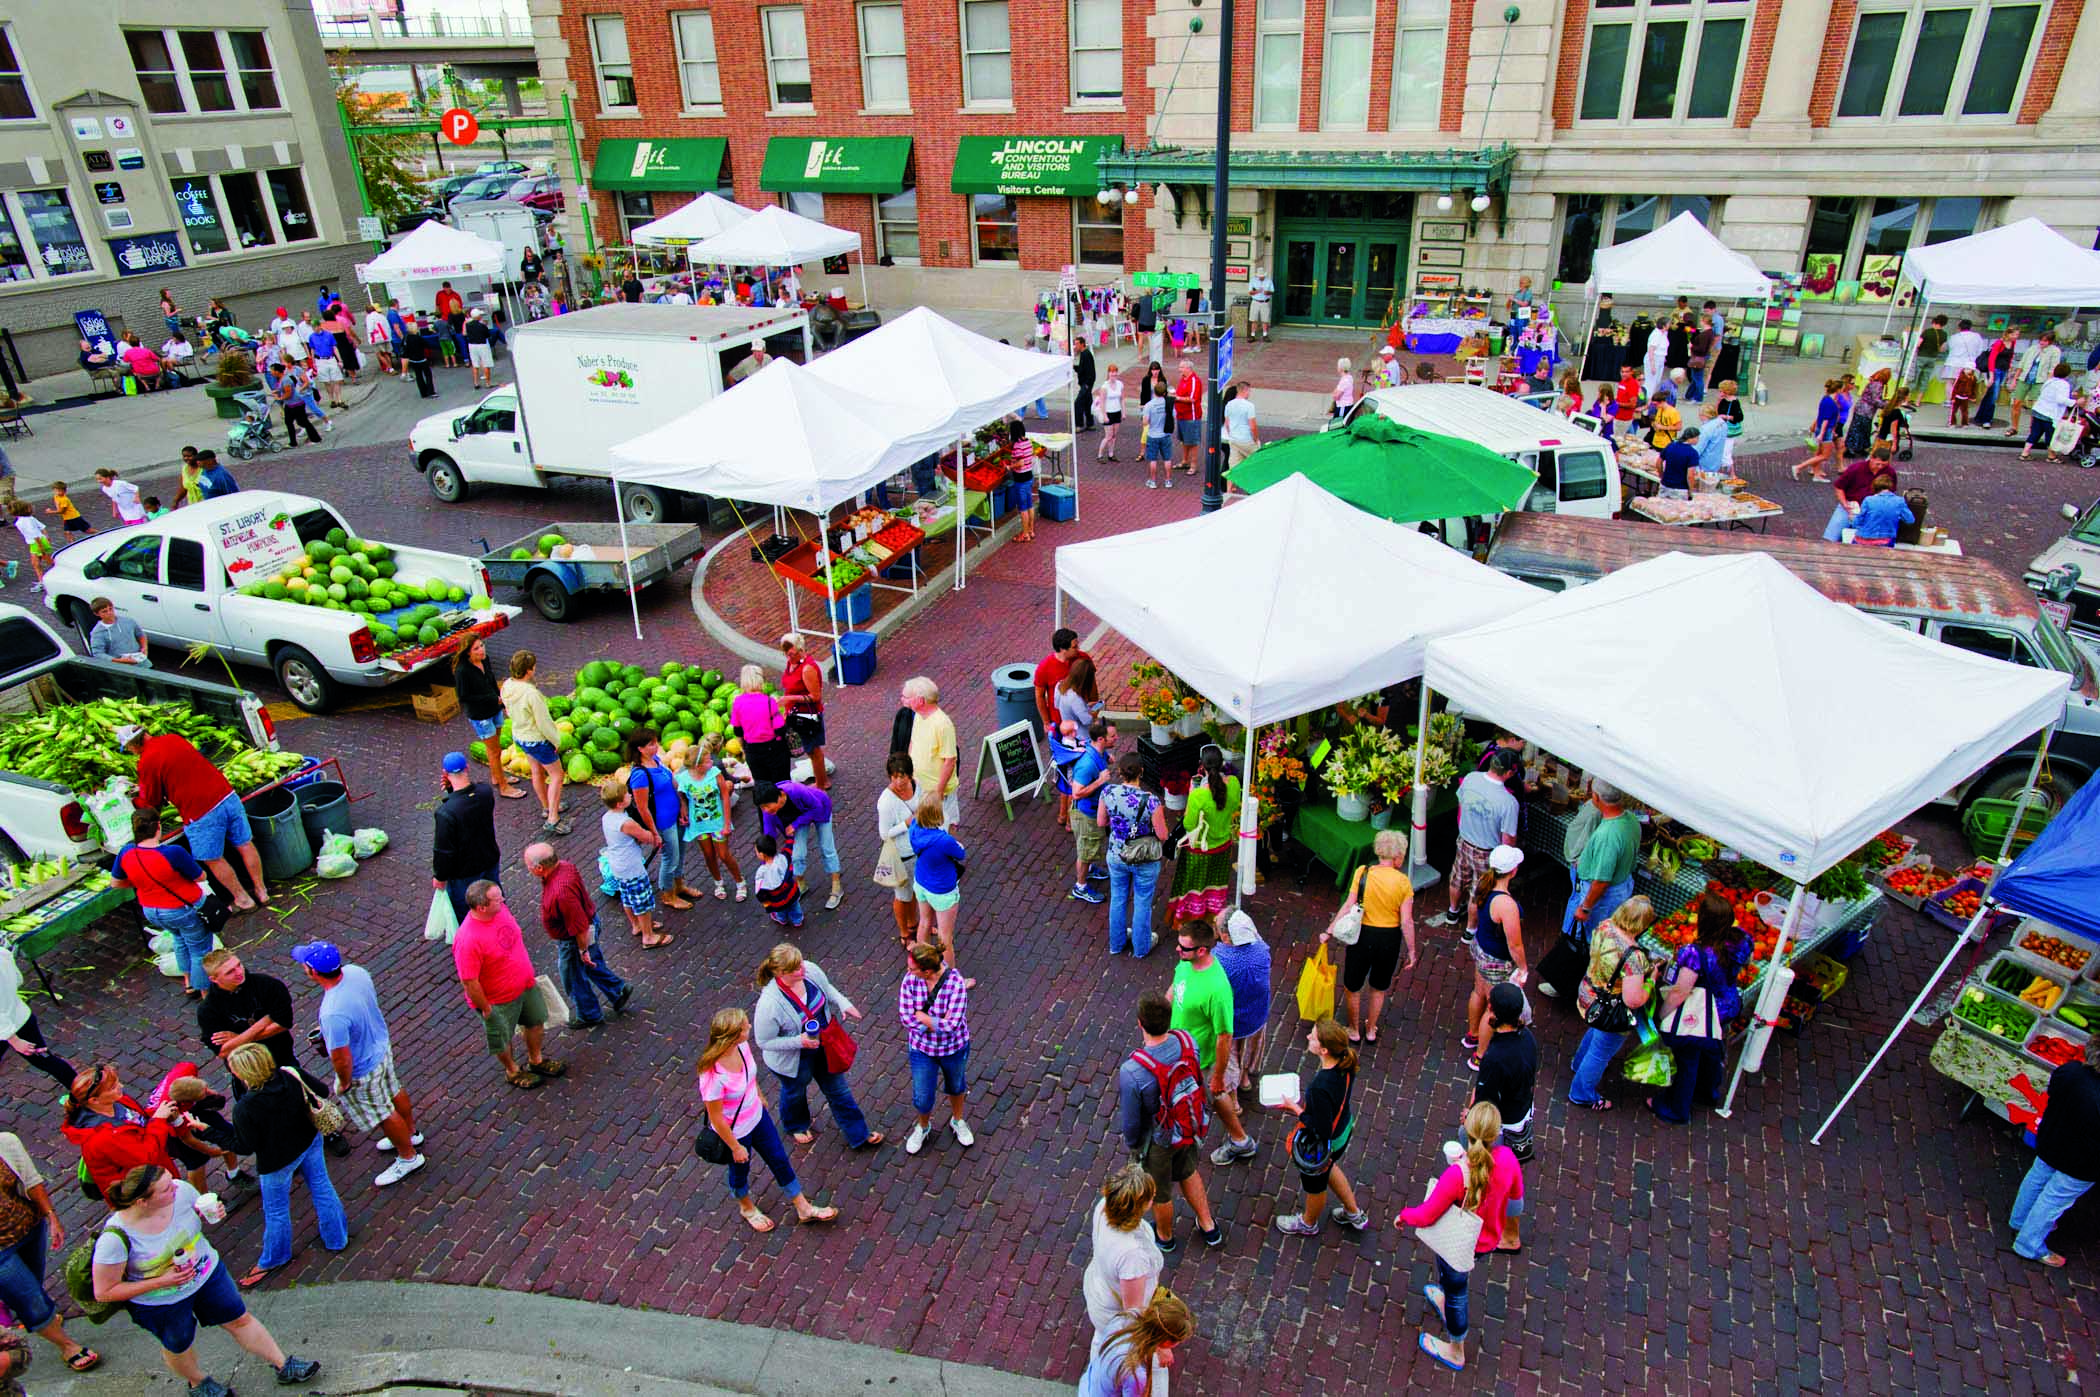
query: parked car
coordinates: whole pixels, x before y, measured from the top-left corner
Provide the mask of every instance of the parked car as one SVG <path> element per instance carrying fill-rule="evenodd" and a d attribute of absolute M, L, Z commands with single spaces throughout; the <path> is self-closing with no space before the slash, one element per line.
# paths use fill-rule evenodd
<path fill-rule="evenodd" d="M 397 216 L 389 226 L 389 232 L 395 234 L 407 233 L 429 222 L 443 222 L 446 218 L 445 209 L 435 205 L 425 205 Z"/>
<path fill-rule="evenodd" d="M 560 194 L 560 178 L 552 175 L 535 175 L 520 179 L 509 188 L 503 196 L 507 200 L 525 202 L 531 195 L 549 192 Z"/>
<path fill-rule="evenodd" d="M 513 174 L 507 172 L 478 177 L 459 188 L 447 200 L 447 208 L 454 209 L 463 204 L 485 201 L 500 201 L 517 177 Z"/>
<path fill-rule="evenodd" d="M 485 161 L 478 165 L 472 173 L 476 176 L 486 176 L 506 174 L 514 178 L 530 174 L 530 167 L 523 162 L 511 161 Z"/>
<path fill-rule="evenodd" d="M 557 183 L 554 187 L 544 192 L 528 194 L 520 200 L 525 206 L 549 217 L 562 213 L 565 209 L 565 195 Z"/>
<path fill-rule="evenodd" d="M 2072 525 L 2068 532 L 2029 563 L 2024 580 L 2041 600 L 2045 611 L 2076 639 L 2100 643 L 2100 501 L 2082 512 L 2072 504 L 2062 505 L 2061 514 Z"/>
<path fill-rule="evenodd" d="M 456 194 L 467 185 L 486 176 L 472 172 L 449 175 L 435 180 L 426 185 L 428 196 L 435 202 L 441 205 L 448 202 Z"/>

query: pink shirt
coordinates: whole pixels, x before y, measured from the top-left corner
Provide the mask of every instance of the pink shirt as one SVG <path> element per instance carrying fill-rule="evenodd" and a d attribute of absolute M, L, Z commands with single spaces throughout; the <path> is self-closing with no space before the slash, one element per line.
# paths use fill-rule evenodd
<path fill-rule="evenodd" d="M 1498 1145 L 1491 1152 L 1490 1181 L 1478 1208 L 1483 1224 L 1476 1246 L 1476 1254 L 1487 1254 L 1499 1244 L 1505 1207 L 1510 1198 L 1524 1198 L 1521 1166 L 1508 1146 Z M 1427 1226 L 1437 1221 L 1450 1208 L 1463 1202 L 1467 1174 L 1462 1162 L 1448 1167 L 1438 1180 L 1425 1201 L 1400 1212 L 1400 1222 L 1407 1227 Z"/>
<path fill-rule="evenodd" d="M 703 1102 L 722 1102 L 732 1135 L 740 1139 L 756 1127 L 763 1110 L 763 1096 L 755 1082 L 755 1069 L 750 1048 L 747 1042 L 739 1045 L 735 1056 L 726 1056 L 698 1074 L 698 1089 Z"/>
<path fill-rule="evenodd" d="M 781 711 L 779 703 L 770 695 L 754 691 L 741 693 L 730 702 L 729 717 L 732 726 L 738 729 L 746 742 L 769 742 L 776 736 L 781 723 Z"/>
<path fill-rule="evenodd" d="M 460 980 L 477 979 L 491 1005 L 507 1005 L 520 997 L 537 982 L 535 972 L 524 945 L 521 928 L 507 906 L 497 906 L 493 917 L 474 910 L 462 919 L 452 946 L 456 969 Z"/>

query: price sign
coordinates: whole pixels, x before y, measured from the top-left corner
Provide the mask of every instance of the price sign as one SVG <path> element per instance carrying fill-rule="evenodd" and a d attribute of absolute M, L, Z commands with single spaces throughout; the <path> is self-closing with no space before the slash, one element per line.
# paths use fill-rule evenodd
<path fill-rule="evenodd" d="M 213 539 L 231 585 L 237 588 L 274 578 L 304 554 L 304 547 L 287 514 L 274 507 L 259 507 L 219 519 L 212 527 Z"/>
<path fill-rule="evenodd" d="M 384 236 L 382 221 L 377 216 L 361 215 L 358 219 L 358 237 L 363 240 L 376 242 L 382 240 Z"/>
<path fill-rule="evenodd" d="M 1012 801 L 1037 793 L 1044 785 L 1046 774 L 1040 750 L 1036 745 L 1034 724 L 1026 719 L 984 736 L 972 796 L 978 795 L 988 773 L 996 779 L 1008 819 L 1013 819 Z"/>
<path fill-rule="evenodd" d="M 478 137 L 480 129 L 478 119 L 475 114 L 464 108 L 456 107 L 445 110 L 440 117 L 440 126 L 445 139 L 457 145 L 464 146 L 473 144 Z"/>

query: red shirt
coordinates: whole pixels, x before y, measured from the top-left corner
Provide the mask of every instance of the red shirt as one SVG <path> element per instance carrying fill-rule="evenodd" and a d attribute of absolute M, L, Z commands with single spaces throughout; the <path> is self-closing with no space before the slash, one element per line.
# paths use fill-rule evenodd
<path fill-rule="evenodd" d="M 172 733 L 145 738 L 139 759 L 136 807 L 155 811 L 172 802 L 185 824 L 201 818 L 234 791 L 222 773 L 188 740 Z"/>
<path fill-rule="evenodd" d="M 522 940 L 522 930 L 506 905 L 496 907 L 494 916 L 486 917 L 472 910 L 462 919 L 452 945 L 458 979 L 478 981 L 490 1005 L 507 1005 L 517 1000 L 536 984 L 536 974 Z"/>
<path fill-rule="evenodd" d="M 1033 681 L 1039 707 L 1055 713 L 1055 687 L 1069 675 L 1072 663 L 1053 652 L 1039 663 L 1034 672 Z M 1085 656 L 1086 651 L 1074 650 L 1073 660 Z"/>
<path fill-rule="evenodd" d="M 435 298 L 435 311 L 441 317 L 449 317 L 461 312 L 463 305 L 462 297 L 454 290 L 441 290 Z"/>
<path fill-rule="evenodd" d="M 823 711 L 821 672 L 813 661 L 805 654 L 802 660 L 784 671 L 781 685 L 783 697 L 787 700 L 785 706 L 790 712 L 821 715 Z"/>
<path fill-rule="evenodd" d="M 591 928 L 594 920 L 589 898 L 578 872 L 572 862 L 561 859 L 542 884 L 541 913 L 544 929 L 548 937 L 559 940 L 573 940 Z"/>
<path fill-rule="evenodd" d="M 1196 421 L 1202 418 L 1202 399 L 1203 383 L 1200 376 L 1191 371 L 1178 380 L 1175 395 L 1176 419 L 1184 421 Z"/>

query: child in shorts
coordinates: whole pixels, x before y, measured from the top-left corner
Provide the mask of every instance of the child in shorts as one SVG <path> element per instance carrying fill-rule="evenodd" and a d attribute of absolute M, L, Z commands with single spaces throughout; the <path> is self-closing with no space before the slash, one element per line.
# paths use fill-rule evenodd
<path fill-rule="evenodd" d="M 34 508 L 28 502 L 17 499 L 10 506 L 14 527 L 27 545 L 37 587 L 41 587 L 41 581 L 46 562 L 52 557 L 54 551 L 47 535 L 46 527 L 35 515 Z"/>
<path fill-rule="evenodd" d="M 63 482 L 54 482 L 51 487 L 54 507 L 46 512 L 60 519 L 64 529 L 67 533 L 92 534 L 96 530 L 80 513 L 69 497 L 67 485 Z"/>
<path fill-rule="evenodd" d="M 722 741 L 718 734 L 704 737 L 689 757 L 674 753 L 669 759 L 677 791 L 686 798 L 688 815 L 683 838 L 701 849 L 714 883 L 713 895 L 720 901 L 727 898 L 722 871 L 724 864 L 735 881 L 735 901 L 744 902 L 748 896 L 745 878 L 728 842 L 733 827 L 730 807 L 733 791 L 727 776 L 713 758 Z"/>
<path fill-rule="evenodd" d="M 1117 363 L 1109 363 L 1106 367 L 1106 375 L 1095 387 L 1095 417 L 1102 424 L 1097 452 L 1097 461 L 1115 461 L 1118 430 L 1123 417 L 1124 386 Z"/>
<path fill-rule="evenodd" d="M 774 922 L 783 926 L 800 927 L 804 921 L 799 882 L 792 870 L 788 856 L 780 850 L 777 840 L 771 834 L 760 834 L 755 843 L 761 862 L 753 880 L 757 898 Z"/>
<path fill-rule="evenodd" d="M 1029 439 L 1022 419 L 1017 416 L 1007 422 L 1009 445 L 1009 475 L 1013 483 L 1027 488 L 1030 500 L 1030 507 L 1017 510 L 1021 524 L 1018 541 L 1029 542 L 1035 538 L 1035 509 L 1033 503 L 1033 485 L 1035 474 L 1035 446 Z"/>

